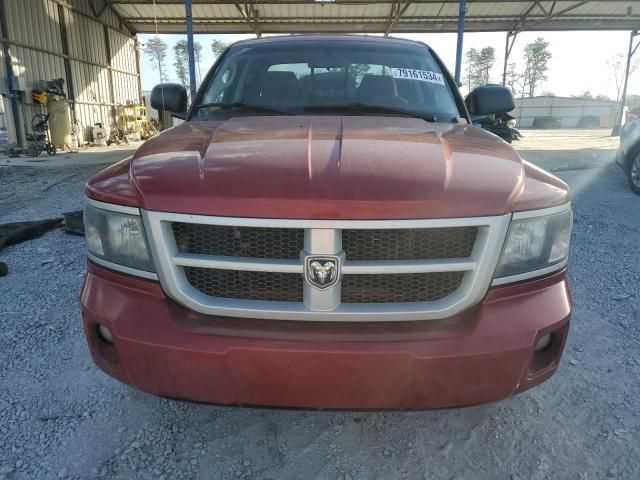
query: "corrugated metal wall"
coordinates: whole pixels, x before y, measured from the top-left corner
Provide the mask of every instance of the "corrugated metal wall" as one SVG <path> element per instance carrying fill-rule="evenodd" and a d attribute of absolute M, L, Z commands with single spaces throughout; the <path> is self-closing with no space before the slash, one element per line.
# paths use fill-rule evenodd
<path fill-rule="evenodd" d="M 8 27 L 6 36 L 9 44 L 14 74 L 25 77 L 27 90 L 22 102 L 22 107 L 27 123 L 40 108 L 31 101 L 30 89 L 43 87 L 44 82 L 58 78 L 65 78 L 65 89 L 73 101 L 73 109 L 85 140 L 89 140 L 93 123 L 111 124 L 115 105 L 140 100 L 138 71 L 135 39 L 127 30 L 110 8 L 106 7 L 100 12 L 93 12 L 91 2 L 84 0 L 72 0 L 68 6 L 53 0 L 3 0 Z M 69 73 L 72 81 L 72 90 L 69 83 Z"/>

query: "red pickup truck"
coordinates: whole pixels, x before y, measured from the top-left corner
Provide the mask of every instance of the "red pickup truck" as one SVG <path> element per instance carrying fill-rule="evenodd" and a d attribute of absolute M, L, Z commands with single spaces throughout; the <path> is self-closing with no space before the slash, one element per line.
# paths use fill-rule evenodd
<path fill-rule="evenodd" d="M 181 85 L 163 84 L 152 90 L 151 104 L 186 121 L 144 143 L 132 157 L 97 174 L 88 184 L 85 223 L 89 262 L 81 299 L 85 333 L 96 364 L 113 377 L 158 396 L 221 404 L 353 409 L 419 409 L 471 405 L 503 399 L 545 381 L 557 369 L 567 336 L 572 305 L 566 275 L 572 220 L 569 189 L 561 180 L 521 159 L 505 141 L 472 125 L 472 119 L 513 109 L 512 93 L 500 86 L 481 86 L 463 100 L 444 64 L 427 45 L 407 40 L 353 36 L 287 36 L 236 42 L 220 56 L 187 109 L 187 93 Z"/>

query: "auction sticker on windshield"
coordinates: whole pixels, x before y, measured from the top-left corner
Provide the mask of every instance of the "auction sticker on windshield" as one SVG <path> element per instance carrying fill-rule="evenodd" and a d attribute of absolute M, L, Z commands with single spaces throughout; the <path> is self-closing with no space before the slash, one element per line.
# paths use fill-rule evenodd
<path fill-rule="evenodd" d="M 435 72 L 429 71 L 420 70 L 404 68 L 392 68 L 391 70 L 393 78 L 404 79 L 412 79 L 421 81 L 425 81 L 439 84 L 444 85 L 445 83 L 443 75 Z"/>

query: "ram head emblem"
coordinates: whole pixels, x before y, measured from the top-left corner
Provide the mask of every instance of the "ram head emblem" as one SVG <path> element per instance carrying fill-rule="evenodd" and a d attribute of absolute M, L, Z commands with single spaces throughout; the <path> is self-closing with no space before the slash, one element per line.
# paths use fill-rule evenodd
<path fill-rule="evenodd" d="M 317 288 L 322 289 L 328 288 L 336 284 L 339 278 L 339 259 L 336 257 L 319 257 L 311 256 L 306 258 L 305 267 L 306 279 L 309 284 Z"/>

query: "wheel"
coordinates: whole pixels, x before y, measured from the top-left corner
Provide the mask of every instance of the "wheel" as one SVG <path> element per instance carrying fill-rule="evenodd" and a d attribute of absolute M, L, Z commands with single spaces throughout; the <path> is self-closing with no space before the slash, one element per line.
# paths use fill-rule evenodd
<path fill-rule="evenodd" d="M 629 185 L 632 191 L 640 196 L 640 149 L 636 149 L 631 158 L 630 164 L 627 170 L 627 176 Z"/>
<path fill-rule="evenodd" d="M 55 145 L 51 144 L 48 144 L 46 147 L 46 151 L 50 157 L 56 155 L 57 151 Z"/>

